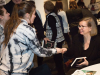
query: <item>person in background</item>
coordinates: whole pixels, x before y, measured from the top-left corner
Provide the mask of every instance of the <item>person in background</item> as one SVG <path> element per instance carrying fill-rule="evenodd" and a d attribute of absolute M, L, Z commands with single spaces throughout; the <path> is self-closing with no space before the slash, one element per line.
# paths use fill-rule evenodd
<path fill-rule="evenodd" d="M 80 2 L 81 3 L 86 7 L 83 1 L 84 0 L 78 0 L 77 4 L 79 7 Z"/>
<path fill-rule="evenodd" d="M 86 17 L 82 19 L 81 19 L 78 26 L 79 32 L 79 34 L 78 34 L 74 37 L 72 45 L 67 51 L 67 52 L 64 53 L 65 56 L 70 57 L 76 58 L 81 57 L 88 57 L 83 59 L 85 60 L 81 63 L 76 65 L 76 69 L 75 67 L 74 71 L 79 68 L 81 68 L 95 64 L 100 63 L 100 36 L 97 35 L 97 29 L 96 25 L 94 21 L 91 17 Z M 68 73 L 70 72 L 72 68 L 67 72 L 69 75 L 72 75 Z M 72 71 L 71 73 L 73 73 Z"/>
<path fill-rule="evenodd" d="M 23 1 L 21 0 L 10 0 L 10 2 L 8 2 L 5 6 L 4 4 L 4 8 L 8 11 L 6 12 L 10 13 L 10 17 L 11 16 L 13 8 L 15 4 L 19 4 Z"/>
<path fill-rule="evenodd" d="M 97 19 L 98 12 L 100 11 L 100 7 L 99 3 L 96 3 L 96 0 L 90 0 L 90 5 L 89 3 L 88 8 Z"/>
<path fill-rule="evenodd" d="M 4 27 L 6 22 L 10 19 L 10 15 L 3 6 L 0 6 L 0 57 L 2 53 L 1 50 L 1 45 L 4 39 Z"/>
<path fill-rule="evenodd" d="M 71 44 L 71 40 L 69 36 L 70 29 L 69 31 L 69 26 L 66 13 L 63 11 L 63 5 L 61 1 L 56 1 L 55 5 L 55 9 L 54 9 L 56 13 L 62 17 L 63 26 L 64 32 L 64 37 L 66 42 L 67 42 L 68 46 L 69 48 Z"/>
<path fill-rule="evenodd" d="M 92 11 L 87 10 L 89 9 L 85 7 L 85 6 L 81 1 L 78 5 L 78 8 L 81 9 L 83 16 L 84 17 L 92 17 L 95 22 L 95 23 L 97 27 L 97 18 L 90 12 Z"/>
<path fill-rule="evenodd" d="M 78 34 L 78 27 L 77 27 L 80 19 L 84 18 L 83 17 L 81 10 L 82 9 L 79 9 L 77 4 L 76 1 L 70 1 L 70 5 L 69 3 L 70 9 L 67 10 L 66 13 L 69 25 L 70 29 L 70 33 L 72 41 L 73 41 L 73 37 L 77 34 Z M 74 13 L 73 14 L 73 12 L 74 12 Z"/>
<path fill-rule="evenodd" d="M 42 48 L 40 45 L 36 35 L 35 29 L 30 26 L 31 25 L 28 25 L 33 23 L 36 16 L 35 15 L 35 10 L 36 8 L 32 6 L 27 2 L 23 2 L 19 4 L 15 4 L 13 10 L 11 17 L 6 23 L 4 27 L 4 32 L 5 38 L 2 45 L 5 48 L 0 50 L 2 50 L 2 56 L 0 60 L 0 71 L 1 75 L 28 75 L 28 73 L 33 66 L 33 63 L 34 53 L 38 55 L 39 56 L 44 57 L 48 57 L 52 55 L 52 54 L 61 53 L 62 53 L 68 49 L 64 48 L 54 48 L 50 49 Z"/>
<path fill-rule="evenodd" d="M 44 27 L 44 28 L 46 32 L 46 37 L 49 38 L 50 42 L 51 41 L 57 42 L 57 46 L 58 48 L 62 48 L 62 44 L 64 40 L 64 38 L 62 30 L 60 21 L 57 15 L 53 12 L 54 10 L 54 4 L 50 1 L 45 1 L 44 6 L 45 13 L 47 14 L 46 17 L 46 21 Z M 63 66 L 63 61 L 62 54 L 56 54 L 58 55 L 53 55 L 54 61 L 56 66 L 57 72 L 58 70 L 58 75 L 65 75 L 65 74 Z"/>

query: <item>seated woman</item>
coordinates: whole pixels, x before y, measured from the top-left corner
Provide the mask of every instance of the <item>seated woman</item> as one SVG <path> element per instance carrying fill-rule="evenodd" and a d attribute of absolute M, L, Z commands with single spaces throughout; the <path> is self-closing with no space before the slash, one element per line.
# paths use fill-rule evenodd
<path fill-rule="evenodd" d="M 100 36 L 97 35 L 97 29 L 96 25 L 94 21 L 91 17 L 87 17 L 85 18 L 84 18 L 80 21 L 78 26 L 79 30 L 79 34 L 76 35 L 73 40 L 72 47 L 71 45 L 70 50 L 69 48 L 65 54 L 64 52 L 64 56 L 76 58 L 79 57 L 88 57 L 83 59 L 85 60 L 81 63 L 76 65 L 76 68 L 82 68 L 82 67 L 91 65 L 95 64 L 100 63 Z M 68 73 L 70 71 L 69 69 Z"/>

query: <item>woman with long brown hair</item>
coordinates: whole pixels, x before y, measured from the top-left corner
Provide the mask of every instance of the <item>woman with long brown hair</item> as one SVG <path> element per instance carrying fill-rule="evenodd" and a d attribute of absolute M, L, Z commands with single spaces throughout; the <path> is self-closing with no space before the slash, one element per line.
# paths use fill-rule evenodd
<path fill-rule="evenodd" d="M 4 30 L 5 38 L 3 43 L 4 49 L 2 53 L 1 59 L 0 62 L 0 71 L 1 75 L 28 75 L 28 73 L 33 66 L 33 63 L 34 53 L 38 55 L 38 56 L 45 57 L 51 56 L 53 54 L 60 53 L 64 51 L 65 50 L 66 50 L 65 48 L 63 49 L 58 48 L 54 49 L 55 48 L 50 49 L 42 48 L 39 43 L 38 38 L 37 40 L 35 29 L 30 26 L 31 25 L 28 25 L 33 23 L 36 16 L 35 15 L 35 6 L 36 5 L 32 6 L 27 2 L 23 2 L 14 6 L 12 14 L 10 19 L 5 25 Z"/>

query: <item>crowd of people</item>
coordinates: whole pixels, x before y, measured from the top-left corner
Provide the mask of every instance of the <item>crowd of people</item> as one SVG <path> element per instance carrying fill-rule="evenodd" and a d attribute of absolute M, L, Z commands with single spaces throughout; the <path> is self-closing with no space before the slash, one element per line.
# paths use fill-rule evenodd
<path fill-rule="evenodd" d="M 42 66 L 43 68 L 43 57 L 48 57 L 53 56 L 53 57 L 57 71 L 57 75 L 66 75 L 65 72 L 63 65 L 71 59 L 73 58 L 82 57 L 86 57 L 82 63 L 78 64 L 74 67 L 74 71 L 77 69 L 81 68 L 95 64 L 100 63 L 100 37 L 98 34 L 97 23 L 98 25 L 97 21 L 99 10 L 99 5 L 97 5 L 96 0 L 91 0 L 91 1 L 88 7 L 86 7 L 84 1 L 80 0 L 76 3 L 76 1 L 70 1 L 69 7 L 71 8 L 66 11 L 63 10 L 63 5 L 62 1 L 56 1 L 55 5 L 50 1 L 45 1 L 43 7 L 46 14 L 46 20 L 44 26 L 42 23 L 41 13 L 36 9 L 36 6 L 34 1 L 30 1 L 20 0 L 19 1 L 15 0 L 11 0 L 11 1 L 4 5 L 0 5 L 0 75 L 34 75 L 38 73 L 38 75 L 50 75 L 52 74 L 48 71 L 44 72 L 46 73 L 41 72 L 42 70 L 38 67 Z M 41 46 L 41 42 L 43 39 L 47 45 L 47 41 L 52 41 L 56 42 L 56 48 L 45 48 Z M 38 58 L 38 65 L 37 69 L 32 69 L 34 65 L 34 54 L 36 54 Z M 63 42 L 67 42 L 68 47 L 66 48 L 62 48 Z M 67 75 L 71 75 L 70 72 L 73 67 L 67 71 Z M 46 69 L 44 70 L 47 70 L 47 66 Z M 46 34 L 43 33 L 45 32 Z"/>

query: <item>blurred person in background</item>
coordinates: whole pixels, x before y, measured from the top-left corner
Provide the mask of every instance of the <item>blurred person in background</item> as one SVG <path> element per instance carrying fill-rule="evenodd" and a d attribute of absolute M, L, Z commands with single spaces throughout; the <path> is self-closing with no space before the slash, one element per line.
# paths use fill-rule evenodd
<path fill-rule="evenodd" d="M 44 27 L 45 32 L 46 30 L 46 37 L 49 38 L 50 41 L 53 41 L 57 43 L 57 47 L 60 48 L 62 48 L 62 43 L 64 42 L 64 38 L 62 30 L 60 21 L 57 15 L 55 15 L 57 14 L 53 12 L 54 10 L 54 4 L 50 1 L 46 1 L 44 4 L 44 8 L 46 15 L 46 21 Z M 56 66 L 57 72 L 58 70 L 58 75 L 65 75 L 64 69 L 63 66 L 63 61 L 62 54 L 56 54 L 58 55 L 53 55 L 54 61 Z"/>
<path fill-rule="evenodd" d="M 63 12 L 63 6 L 62 1 L 56 1 L 55 8 L 56 9 L 54 9 L 56 13 L 62 17 L 63 28 L 64 30 L 64 37 L 66 42 L 67 42 L 69 48 L 71 44 L 71 40 L 69 36 L 70 29 L 69 31 L 69 26 L 66 13 L 65 12 L 64 10 Z"/>
<path fill-rule="evenodd" d="M 90 5 L 89 3 L 88 8 L 97 19 L 98 12 L 100 11 L 100 7 L 99 3 L 96 2 L 96 0 L 90 0 Z"/>

